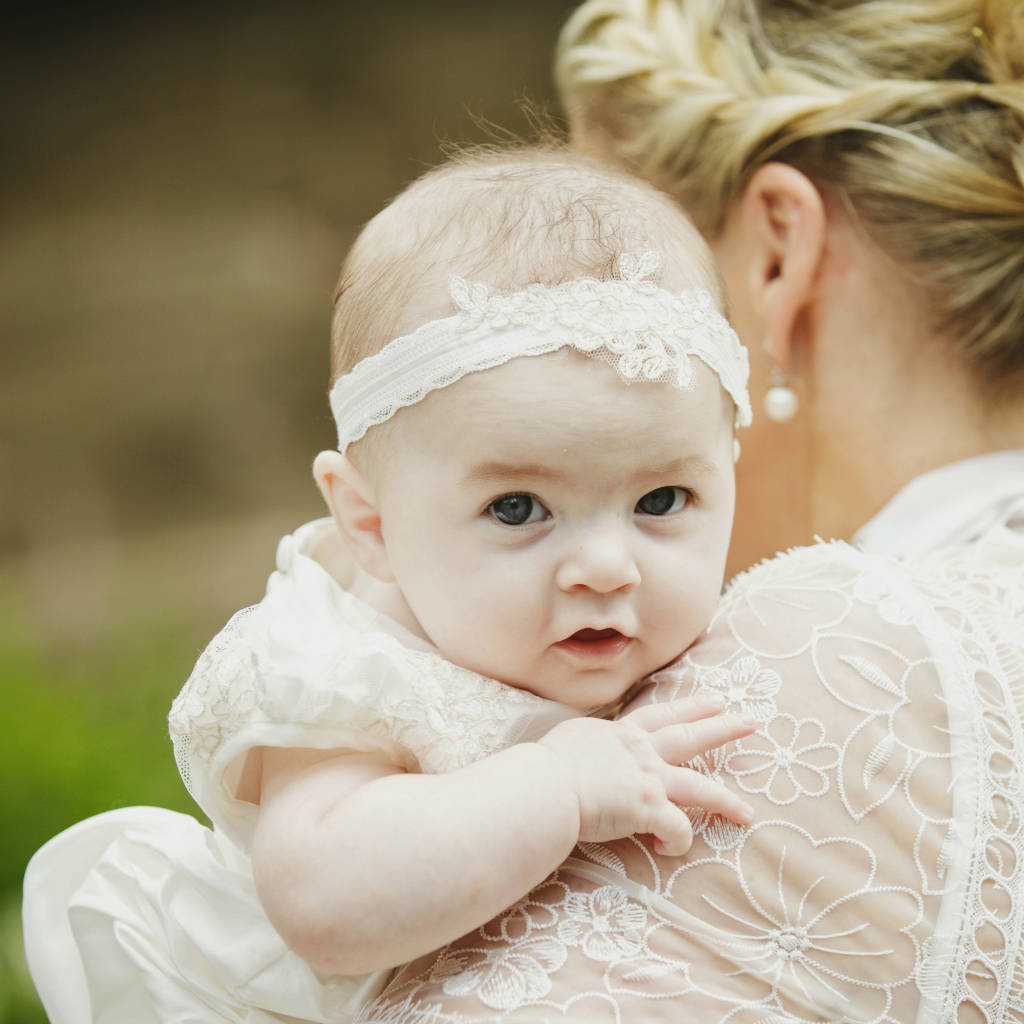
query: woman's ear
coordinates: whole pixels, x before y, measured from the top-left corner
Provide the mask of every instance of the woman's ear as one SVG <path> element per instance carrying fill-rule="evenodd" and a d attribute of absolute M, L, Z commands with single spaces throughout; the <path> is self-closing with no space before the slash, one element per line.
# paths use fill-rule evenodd
<path fill-rule="evenodd" d="M 387 583 L 394 580 L 382 532 L 381 520 L 374 491 L 365 477 L 348 458 L 337 451 L 323 451 L 314 459 L 313 471 L 314 477 L 335 522 L 357 564 L 376 579 Z"/>
<path fill-rule="evenodd" d="M 767 163 L 752 175 L 726 230 L 734 234 L 728 243 L 734 254 L 742 252 L 747 300 L 760 321 L 765 350 L 777 366 L 787 371 L 792 363 L 794 339 L 801 316 L 813 299 L 819 271 L 824 257 L 827 221 L 825 206 L 820 192 L 807 176 L 792 166 L 781 163 Z"/>

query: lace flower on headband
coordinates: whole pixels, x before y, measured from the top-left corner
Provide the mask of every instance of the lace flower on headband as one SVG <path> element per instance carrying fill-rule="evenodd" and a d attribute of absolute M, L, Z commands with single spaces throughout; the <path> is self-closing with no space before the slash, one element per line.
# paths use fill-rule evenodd
<path fill-rule="evenodd" d="M 714 371 L 736 406 L 736 426 L 750 425 L 751 411 L 747 389 L 748 355 L 708 292 L 699 289 L 672 294 L 649 279 L 660 268 L 660 254 L 652 250 L 637 255 L 623 254 L 616 263 L 616 278 L 604 282 L 586 277 L 550 286 L 535 284 L 509 294 L 492 293 L 486 285 L 452 277 L 448 288 L 458 312 L 449 317 L 428 322 L 410 334 L 395 339 L 336 381 L 329 396 L 341 451 L 401 409 L 421 401 L 430 392 L 449 386 L 468 374 L 498 366 L 517 358 L 542 355 L 567 347 L 610 364 L 625 383 L 664 382 L 685 391 L 694 385 L 694 357 Z"/>

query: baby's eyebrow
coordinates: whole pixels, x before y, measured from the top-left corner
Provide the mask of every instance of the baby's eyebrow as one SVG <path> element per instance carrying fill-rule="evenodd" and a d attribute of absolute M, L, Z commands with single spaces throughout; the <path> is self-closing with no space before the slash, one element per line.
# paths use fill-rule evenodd
<path fill-rule="evenodd" d="M 550 466 L 537 463 L 511 463 L 499 461 L 489 461 L 472 466 L 465 476 L 465 481 L 469 483 L 486 482 L 495 480 L 538 479 L 552 479 L 562 475 Z"/>
<path fill-rule="evenodd" d="M 521 463 L 492 460 L 472 466 L 465 475 L 464 482 L 472 484 L 499 481 L 538 480 L 551 480 L 564 476 L 562 471 L 540 463 Z M 685 456 L 657 465 L 640 465 L 631 476 L 635 479 L 663 478 L 696 473 L 707 475 L 716 475 L 718 471 L 714 464 L 698 455 Z"/>
<path fill-rule="evenodd" d="M 636 474 L 637 477 L 646 476 L 656 476 L 669 477 L 677 474 L 694 472 L 712 475 L 717 474 L 718 470 L 714 464 L 698 455 L 673 459 L 663 464 L 641 467 Z"/>

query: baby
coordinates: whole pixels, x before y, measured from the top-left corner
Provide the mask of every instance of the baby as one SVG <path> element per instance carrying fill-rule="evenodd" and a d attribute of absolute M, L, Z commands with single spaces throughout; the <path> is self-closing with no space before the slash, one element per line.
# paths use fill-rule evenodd
<path fill-rule="evenodd" d="M 560 864 L 576 845 L 649 832 L 660 852 L 683 854 L 693 838 L 684 806 L 700 806 L 745 824 L 752 810 L 725 787 L 682 764 L 757 727 L 707 695 L 639 709 L 612 722 L 634 684 L 677 657 L 704 629 L 720 595 L 734 503 L 735 426 L 749 421 L 745 354 L 719 310 L 717 281 L 702 240 L 672 202 L 645 184 L 566 152 L 527 150 L 464 156 L 420 178 L 365 227 L 345 262 L 335 300 L 332 403 L 339 449 L 318 455 L 313 471 L 331 513 L 283 539 L 264 600 L 234 617 L 204 653 L 171 710 L 170 725 L 182 778 L 215 827 L 211 833 L 183 815 L 118 821 L 117 854 L 103 854 L 102 886 L 90 900 L 116 921 L 161 921 L 138 950 L 124 955 L 126 927 L 93 929 L 88 954 L 121 1000 L 142 972 L 131 1014 L 150 999 L 165 1020 L 198 1003 L 202 1019 L 235 1019 L 252 1008 L 290 1020 L 344 1020 L 380 988 L 389 968 L 446 944 L 515 903 Z"/>
<path fill-rule="evenodd" d="M 365 228 L 342 271 L 334 321 L 334 383 L 330 398 L 339 433 L 337 451 L 320 453 L 313 472 L 355 564 L 345 600 L 385 615 L 456 666 L 505 684 L 482 695 L 478 679 L 447 676 L 439 705 L 469 704 L 471 716 L 492 725 L 539 698 L 586 712 L 614 707 L 637 681 L 677 657 L 705 628 L 720 592 L 733 508 L 734 422 L 746 416 L 743 351 L 709 297 L 715 282 L 695 233 L 668 202 L 641 185 L 566 156 L 525 153 L 463 160 L 420 179 Z M 618 722 L 580 718 L 557 724 L 533 743 L 516 744 L 445 774 L 409 773 L 407 758 L 383 749 L 310 750 L 305 743 L 264 748 L 251 768 L 259 810 L 252 845 L 254 878 L 270 918 L 292 947 L 322 968 L 351 974 L 395 965 L 456 938 L 521 897 L 564 859 L 576 843 L 651 832 L 664 852 L 685 853 L 692 835 L 681 805 L 699 804 L 743 822 L 749 811 L 724 788 L 677 764 L 753 728 L 701 700 L 642 710 Z M 341 674 L 367 683 L 359 663 Z M 428 732 L 439 708 L 422 708 Z"/>

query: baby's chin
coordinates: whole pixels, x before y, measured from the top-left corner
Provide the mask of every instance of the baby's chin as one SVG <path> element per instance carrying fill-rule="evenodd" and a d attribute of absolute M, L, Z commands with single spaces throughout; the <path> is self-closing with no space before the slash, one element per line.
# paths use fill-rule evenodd
<path fill-rule="evenodd" d="M 574 676 L 560 677 L 556 680 L 524 681 L 498 675 L 492 677 L 508 686 L 589 714 L 599 714 L 610 713 L 619 707 L 637 688 L 639 683 L 631 678 L 625 679 L 608 678 L 597 680 L 593 674 L 579 673 Z"/>
<path fill-rule="evenodd" d="M 636 656 L 627 654 L 618 666 L 594 664 L 578 667 L 570 663 L 576 659 L 574 655 L 555 654 L 559 662 L 563 658 L 571 664 L 551 664 L 551 651 L 534 671 L 527 669 L 509 673 L 507 664 L 491 664 L 489 659 L 475 657 L 466 651 L 448 651 L 439 646 L 440 653 L 448 660 L 461 667 L 491 678 L 504 685 L 588 714 L 610 714 L 627 702 L 647 682 L 649 675 L 677 659 L 680 652 L 673 652 L 668 659 L 643 658 L 650 664 L 637 664 Z"/>

